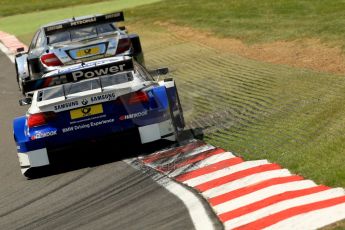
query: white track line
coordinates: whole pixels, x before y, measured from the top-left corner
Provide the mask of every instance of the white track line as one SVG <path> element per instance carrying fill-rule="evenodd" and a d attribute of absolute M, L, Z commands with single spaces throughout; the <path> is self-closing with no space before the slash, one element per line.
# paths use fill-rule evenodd
<path fill-rule="evenodd" d="M 238 227 L 244 225 L 262 218 L 275 213 L 294 207 L 315 202 L 329 199 L 337 197 L 344 195 L 344 190 L 340 188 L 332 189 L 296 198 L 291 199 L 273 204 L 264 208 L 258 210 L 236 218 L 232 220 L 226 221 L 224 224 L 226 229 Z M 295 228 L 290 227 L 291 230 Z M 304 229 L 303 227 L 298 229 Z"/>
<path fill-rule="evenodd" d="M 270 230 L 284 230 L 297 229 L 297 228 L 306 230 L 310 230 L 320 228 L 330 224 L 341 220 L 345 218 L 345 204 L 340 204 L 334 206 L 307 213 L 302 214 L 285 220 L 280 222 L 265 229 Z"/>
<path fill-rule="evenodd" d="M 198 169 L 217 163 L 221 161 L 230 159 L 235 157 L 232 153 L 228 152 L 224 152 L 216 155 L 214 155 L 196 163 L 194 163 L 193 167 L 190 167 L 190 164 L 186 165 L 175 170 L 170 173 L 169 174 L 170 177 L 175 177 L 181 174 L 183 174 Z"/>
<path fill-rule="evenodd" d="M 224 184 L 203 192 L 203 195 L 208 198 L 212 198 L 232 191 L 252 185 L 269 179 L 277 178 L 282 177 L 291 176 L 291 173 L 286 169 L 279 169 L 281 170 L 276 170 L 259 173 L 252 175 L 233 181 L 229 183 Z"/>
<path fill-rule="evenodd" d="M 196 186 L 212 180 L 216 179 L 247 169 L 262 165 L 268 164 L 268 160 L 260 160 L 256 161 L 250 161 L 241 163 L 230 167 L 213 172 L 196 177 L 185 181 L 184 183 L 190 185 L 188 186 L 194 187 Z"/>
<path fill-rule="evenodd" d="M 180 184 L 167 177 L 162 177 L 160 176 L 159 179 L 154 180 L 160 185 L 166 189 L 177 197 L 183 202 L 185 206 L 188 211 L 195 228 L 196 230 L 208 229 L 212 230 L 214 227 L 213 223 L 203 205 L 201 200 L 192 192 Z M 134 165 L 135 159 L 128 159 L 123 161 L 139 171 L 143 171 L 143 169 L 135 164 Z M 157 173 L 156 175 L 161 175 Z"/>
<path fill-rule="evenodd" d="M 231 211 L 236 209 L 256 202 L 284 192 L 297 190 L 309 188 L 316 186 L 316 185 L 313 181 L 309 180 L 304 180 L 302 181 L 298 181 L 292 182 L 276 185 L 271 186 L 260 190 L 243 196 L 237 198 L 220 204 L 212 207 L 216 210 L 217 214 L 220 214 Z"/>

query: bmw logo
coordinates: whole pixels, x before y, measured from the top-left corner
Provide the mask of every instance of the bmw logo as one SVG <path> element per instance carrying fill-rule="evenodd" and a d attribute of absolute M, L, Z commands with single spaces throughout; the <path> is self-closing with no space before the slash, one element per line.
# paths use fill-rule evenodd
<path fill-rule="evenodd" d="M 88 100 L 87 99 L 83 99 L 81 103 L 84 105 L 87 105 L 88 104 Z"/>

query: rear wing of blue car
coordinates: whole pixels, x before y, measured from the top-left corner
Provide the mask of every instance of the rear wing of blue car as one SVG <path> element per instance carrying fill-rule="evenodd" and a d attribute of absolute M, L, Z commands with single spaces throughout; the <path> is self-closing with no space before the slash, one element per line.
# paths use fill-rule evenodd
<path fill-rule="evenodd" d="M 105 76 L 127 71 L 133 70 L 134 68 L 133 60 L 130 58 L 128 58 L 123 60 L 110 63 L 99 64 L 93 63 L 84 63 L 79 65 L 81 66 L 76 66 L 68 68 L 56 75 L 49 76 L 34 80 L 30 80 L 23 83 L 23 91 L 26 93 L 41 89 L 59 85 L 76 82 L 86 79 Z"/>
<path fill-rule="evenodd" d="M 47 26 L 43 28 L 46 35 L 47 36 L 48 36 L 57 32 L 66 30 L 70 28 L 83 26 L 86 25 L 105 23 L 109 22 L 110 23 L 124 21 L 124 16 L 123 12 L 117 12 L 115 13 L 106 14 L 92 17 L 91 17 L 75 20 L 74 20 L 70 22 L 64 22 L 64 23 Z"/>

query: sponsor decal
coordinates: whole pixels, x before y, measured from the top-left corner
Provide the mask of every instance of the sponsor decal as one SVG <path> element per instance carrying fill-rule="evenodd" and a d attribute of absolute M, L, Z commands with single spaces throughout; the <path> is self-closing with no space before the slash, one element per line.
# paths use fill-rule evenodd
<path fill-rule="evenodd" d="M 75 119 L 82 118 L 88 116 L 99 114 L 103 113 L 103 108 L 102 104 L 97 104 L 99 105 L 96 105 L 80 108 L 72 110 L 70 112 L 71 119 Z"/>
<path fill-rule="evenodd" d="M 100 103 L 105 101 L 109 101 L 114 100 L 117 98 L 117 94 L 114 92 L 108 92 L 110 93 L 106 93 L 99 95 L 91 96 L 87 98 L 77 100 L 68 102 L 62 104 L 54 105 L 53 109 L 55 110 L 53 111 L 61 111 L 75 108 L 76 107 L 87 106 L 91 104 Z M 89 112 L 88 113 L 86 109 L 81 109 L 81 113 L 85 115 L 87 115 Z M 129 93 L 126 91 L 124 91 L 124 93 Z"/>
<path fill-rule="evenodd" d="M 56 26 L 51 26 L 46 28 L 46 30 L 47 32 L 55 30 L 58 30 L 63 28 L 63 25 L 54 25 Z"/>
<path fill-rule="evenodd" d="M 119 120 L 123 121 L 124 120 L 132 119 L 142 117 L 148 115 L 148 111 L 146 111 L 148 110 L 132 114 L 124 115 L 120 116 L 119 119 Z"/>
<path fill-rule="evenodd" d="M 116 65 L 102 68 L 86 71 L 80 71 L 72 72 L 72 76 L 74 80 L 75 81 L 76 81 L 80 78 L 91 78 L 105 75 L 118 73 L 119 72 L 124 71 L 126 64 L 119 64 L 121 65 Z"/>
<path fill-rule="evenodd" d="M 95 102 L 107 100 L 111 100 L 116 98 L 116 94 L 114 92 L 110 93 L 101 95 L 93 96 L 91 98 L 91 102 Z"/>
<path fill-rule="evenodd" d="M 81 25 L 93 22 L 96 22 L 97 18 L 96 20 L 96 17 L 92 17 L 94 18 L 90 18 L 82 20 L 75 21 L 70 23 L 71 26 L 74 26 Z"/>
<path fill-rule="evenodd" d="M 105 19 L 107 19 L 116 18 L 121 16 L 121 13 L 111 13 L 113 14 L 109 14 L 105 15 Z"/>
<path fill-rule="evenodd" d="M 91 52 L 91 48 L 87 48 L 89 49 L 85 49 L 84 52 L 86 54 L 90 54 Z"/>
<path fill-rule="evenodd" d="M 83 123 L 88 121 L 98 119 L 102 119 L 107 117 L 107 115 L 103 114 L 103 115 L 91 117 L 88 117 L 88 118 L 75 121 L 71 121 L 70 124 L 71 125 L 79 123 Z"/>
<path fill-rule="evenodd" d="M 38 132 L 34 134 L 36 135 L 31 136 L 31 140 L 33 140 L 43 138 L 57 135 L 57 130 L 53 130 L 55 131 L 45 132 Z"/>
<path fill-rule="evenodd" d="M 112 123 L 116 120 L 112 118 L 112 119 L 103 120 L 99 121 L 95 121 L 95 122 L 92 121 L 86 124 L 84 124 L 76 125 L 64 128 L 62 130 L 63 133 L 67 133 L 69 132 L 76 131 L 84 129 L 89 129 L 89 128 L 101 126 L 107 124 Z"/>
<path fill-rule="evenodd" d="M 55 111 L 66 109 L 74 107 L 79 105 L 79 102 L 77 101 L 70 101 L 72 102 L 68 102 L 63 104 L 55 105 L 54 108 Z"/>
<path fill-rule="evenodd" d="M 86 108 L 82 108 L 81 111 L 84 115 L 85 116 L 89 116 L 91 111 L 91 107 L 84 107 Z"/>
<path fill-rule="evenodd" d="M 86 106 L 88 104 L 88 100 L 87 99 L 83 99 L 81 103 L 82 103 L 82 105 Z"/>

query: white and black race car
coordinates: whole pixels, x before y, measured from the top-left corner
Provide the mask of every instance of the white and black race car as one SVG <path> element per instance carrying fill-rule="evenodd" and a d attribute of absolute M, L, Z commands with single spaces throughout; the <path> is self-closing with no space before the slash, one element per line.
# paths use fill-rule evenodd
<path fill-rule="evenodd" d="M 23 86 L 29 96 L 19 101 L 21 105 L 31 104 L 26 114 L 13 120 L 13 131 L 22 173 L 30 178 L 30 171 L 37 167 L 45 166 L 50 164 L 50 150 L 58 149 L 64 146 L 83 141 L 101 138 L 131 130 L 138 134 L 142 143 L 147 143 L 162 139 L 175 141 L 179 134 L 184 129 L 184 121 L 183 114 L 175 83 L 172 79 L 154 79 L 150 73 L 142 66 L 129 57 L 112 57 L 73 65 L 56 70 L 44 75 L 40 79 L 27 81 Z M 167 69 L 154 70 L 165 75 Z"/>
<path fill-rule="evenodd" d="M 144 65 L 144 60 L 140 40 L 138 34 L 127 34 L 125 27 L 119 27 L 114 23 L 124 21 L 124 17 L 123 12 L 102 15 L 88 16 L 67 19 L 42 26 L 35 34 L 29 47 L 27 52 L 23 52 L 23 48 L 19 48 L 15 60 L 15 65 L 19 87 L 24 94 L 25 92 L 22 86 L 25 81 L 39 78 L 44 74 L 63 66 L 114 56 L 122 56 L 127 55 L 135 58 L 136 61 Z"/>

